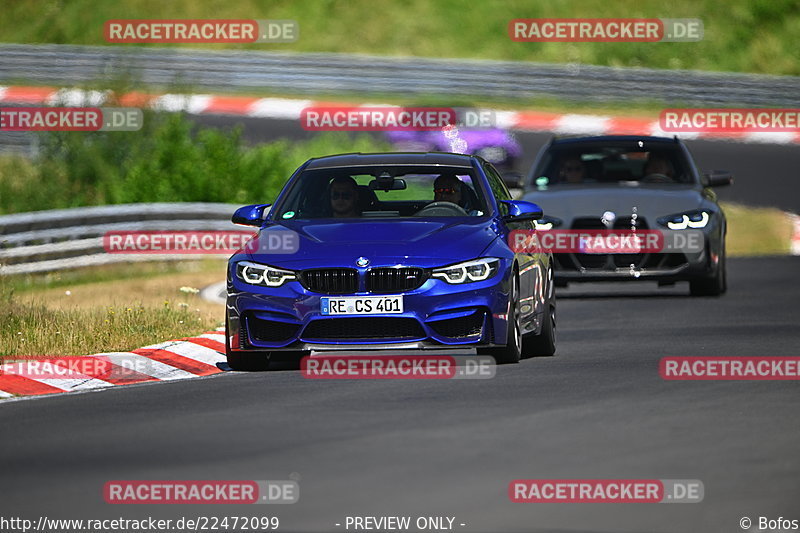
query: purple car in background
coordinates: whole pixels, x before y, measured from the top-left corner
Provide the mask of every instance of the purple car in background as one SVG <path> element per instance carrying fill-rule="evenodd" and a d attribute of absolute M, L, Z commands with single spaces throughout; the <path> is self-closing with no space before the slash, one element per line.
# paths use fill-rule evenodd
<path fill-rule="evenodd" d="M 490 163 L 501 172 L 503 179 L 509 188 L 521 188 L 521 175 L 516 168 L 517 162 L 522 153 L 522 148 L 520 144 L 511 132 L 499 128 L 464 130 L 454 127 L 435 131 L 391 131 L 386 133 L 387 138 L 397 151 L 410 152 L 445 152 L 460 153 L 479 156 Z"/>

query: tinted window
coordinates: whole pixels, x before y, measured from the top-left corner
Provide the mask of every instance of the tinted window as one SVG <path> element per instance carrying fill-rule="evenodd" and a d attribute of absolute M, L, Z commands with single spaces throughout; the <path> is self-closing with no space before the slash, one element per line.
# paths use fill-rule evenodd
<path fill-rule="evenodd" d="M 619 146 L 585 146 L 553 147 L 542 159 L 539 165 L 534 171 L 529 186 L 585 184 L 631 181 L 646 183 L 693 183 L 692 171 L 677 146 L 669 145 L 662 147 L 651 146 L 638 149 L 631 145 Z"/>
<path fill-rule="evenodd" d="M 450 210 L 446 207 L 432 212 L 429 216 L 483 216 L 487 211 L 485 199 L 480 187 L 476 187 L 476 180 L 472 169 L 457 167 L 426 166 L 414 167 L 366 167 L 357 167 L 305 170 L 294 182 L 286 198 L 276 209 L 276 218 L 281 219 L 346 218 L 376 218 L 413 216 L 423 208 L 435 201 L 454 204 L 462 209 Z"/>

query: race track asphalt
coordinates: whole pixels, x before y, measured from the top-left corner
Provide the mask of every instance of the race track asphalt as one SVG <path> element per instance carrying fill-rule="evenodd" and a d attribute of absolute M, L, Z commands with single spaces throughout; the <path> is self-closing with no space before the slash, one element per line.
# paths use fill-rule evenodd
<path fill-rule="evenodd" d="M 799 356 L 799 258 L 729 259 L 729 293 L 721 298 L 690 298 L 685 284 L 659 289 L 649 284 L 572 286 L 558 293 L 559 345 L 556 357 L 528 359 L 519 364 L 500 367 L 494 380 L 325 381 L 304 379 L 297 371 L 226 373 L 202 379 L 121 387 L 106 391 L 0 403 L 0 475 L 3 482 L 0 516 L 86 518 L 275 515 L 281 519 L 280 531 L 343 531 L 346 515 L 455 516 L 456 532 L 736 532 L 742 516 L 800 519 L 800 394 L 797 381 L 727 382 L 663 381 L 657 367 L 662 356 Z M 137 506 L 104 504 L 101 487 L 108 480 L 162 479 L 284 480 L 299 479 L 300 501 L 292 505 L 224 506 Z M 705 485 L 705 500 L 691 504 L 510 504 L 507 494 L 508 482 L 521 478 L 698 479 Z"/>

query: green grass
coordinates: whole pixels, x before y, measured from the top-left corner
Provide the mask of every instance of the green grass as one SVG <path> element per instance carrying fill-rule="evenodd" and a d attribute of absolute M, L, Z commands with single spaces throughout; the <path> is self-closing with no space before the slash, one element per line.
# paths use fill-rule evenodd
<path fill-rule="evenodd" d="M 217 322 L 190 310 L 189 306 L 176 302 L 165 301 L 161 307 L 148 307 L 134 303 L 122 306 L 106 306 L 99 304 L 93 309 L 52 309 L 43 302 L 18 301 L 13 290 L 0 277 L 0 358 L 15 356 L 87 355 L 107 351 L 127 351 L 160 341 L 196 335 L 217 326 Z"/>
<path fill-rule="evenodd" d="M 197 0 L 105 2 L 90 0 L 17 0 L 4 3 L 0 27 L 0 39 L 5 42 L 28 43 L 103 44 L 103 24 L 107 19 L 135 18 L 215 18 L 294 19 L 300 23 L 300 39 L 293 44 L 203 45 L 204 49 L 239 47 L 255 50 L 362 53 L 401 56 L 472 58 L 682 69 L 800 75 L 800 4 L 795 0 L 675 0 L 668 2 L 649 0 L 596 0 L 533 2 L 526 0 L 499 0 L 483 2 L 464 0 L 347 0 Z M 513 18 L 592 18 L 638 17 L 669 18 L 700 18 L 704 21 L 705 40 L 694 43 L 516 43 L 507 36 L 507 23 Z"/>
<path fill-rule="evenodd" d="M 792 230 L 792 223 L 786 213 L 774 208 L 756 208 L 728 202 L 721 204 L 728 222 L 727 254 L 734 257 L 741 256 L 785 255 L 789 253 Z"/>
<path fill-rule="evenodd" d="M 137 132 L 50 132 L 41 135 L 40 155 L 32 161 L 17 157 L 0 157 L 0 214 L 96 205 L 149 202 L 224 202 L 244 204 L 272 202 L 293 171 L 308 158 L 346 152 L 368 152 L 389 150 L 389 145 L 366 134 L 322 133 L 305 142 L 279 141 L 248 147 L 241 141 L 241 128 L 226 130 L 197 126 L 183 114 L 146 112 L 144 129 Z"/>
<path fill-rule="evenodd" d="M 7 290 L 20 294 L 58 288 L 68 288 L 101 282 L 141 280 L 154 278 L 166 275 L 186 273 L 209 272 L 220 272 L 220 278 L 224 277 L 226 261 L 218 259 L 207 259 L 203 260 L 171 261 L 156 261 L 140 263 L 122 263 L 94 266 L 43 273 L 13 275 L 1 278 Z"/>

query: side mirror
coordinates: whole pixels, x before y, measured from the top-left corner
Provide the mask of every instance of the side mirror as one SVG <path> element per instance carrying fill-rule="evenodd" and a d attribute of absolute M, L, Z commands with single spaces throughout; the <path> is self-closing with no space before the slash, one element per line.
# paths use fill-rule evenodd
<path fill-rule="evenodd" d="M 255 204 L 251 205 L 245 206 L 236 210 L 231 219 L 234 224 L 259 227 L 263 224 L 265 216 L 264 212 L 272 204 Z"/>
<path fill-rule="evenodd" d="M 703 173 L 702 180 L 704 185 L 712 187 L 725 186 L 731 185 L 733 182 L 733 174 L 727 171 L 713 170 L 715 171 L 708 171 Z"/>
<path fill-rule="evenodd" d="M 543 218 L 543 213 L 541 207 L 534 203 L 520 200 L 505 200 L 501 202 L 509 206 L 509 213 L 503 217 L 503 220 L 507 222 L 520 222 L 537 220 Z"/>
<path fill-rule="evenodd" d="M 508 172 L 503 174 L 502 178 L 507 188 L 511 189 L 515 189 L 522 188 L 523 184 L 523 179 L 522 175 L 518 172 Z"/>

